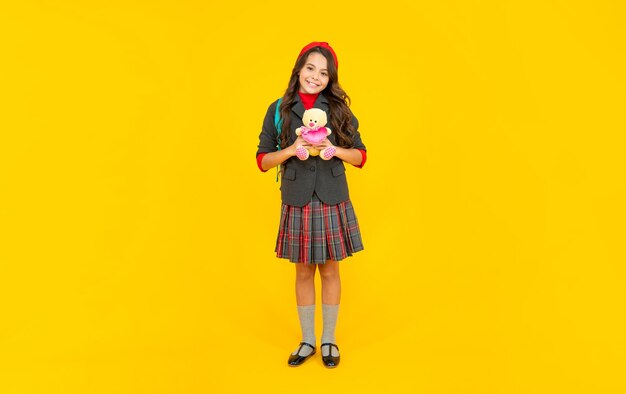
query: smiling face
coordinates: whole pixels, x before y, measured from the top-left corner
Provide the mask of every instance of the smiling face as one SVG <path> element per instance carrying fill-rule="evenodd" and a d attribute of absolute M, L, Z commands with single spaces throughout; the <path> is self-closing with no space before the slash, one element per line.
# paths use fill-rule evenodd
<path fill-rule="evenodd" d="M 318 93 L 325 89 L 329 81 L 329 75 L 327 67 L 327 60 L 325 56 L 318 52 L 311 52 L 309 55 L 299 74 L 299 91 L 302 93 L 306 93 L 313 94 Z"/>

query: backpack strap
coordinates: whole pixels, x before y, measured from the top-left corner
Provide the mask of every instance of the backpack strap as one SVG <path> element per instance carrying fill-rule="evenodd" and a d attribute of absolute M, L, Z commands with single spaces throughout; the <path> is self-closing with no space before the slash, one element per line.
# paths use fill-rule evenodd
<path fill-rule="evenodd" d="M 278 139 L 277 150 L 279 151 L 281 150 L 280 141 L 280 137 L 283 121 L 280 116 L 280 106 L 282 101 L 282 97 L 280 98 L 279 98 L 277 103 L 274 118 L 274 122 L 277 132 L 277 141 Z M 275 168 L 277 168 L 276 178 L 276 182 L 278 182 L 279 176 L 279 167 L 282 165 L 279 165 Z"/>
<path fill-rule="evenodd" d="M 278 138 L 280 136 L 282 127 L 283 121 L 280 116 L 280 106 L 282 101 L 282 97 L 278 99 L 278 101 L 276 107 L 274 119 L 274 123 L 277 130 L 277 134 Z M 281 150 L 280 144 L 280 140 L 277 146 L 278 150 Z"/>

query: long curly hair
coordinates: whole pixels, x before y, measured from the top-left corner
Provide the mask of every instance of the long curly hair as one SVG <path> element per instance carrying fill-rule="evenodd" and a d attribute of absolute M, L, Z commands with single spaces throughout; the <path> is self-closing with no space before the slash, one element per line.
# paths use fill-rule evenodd
<path fill-rule="evenodd" d="M 282 100 L 280 108 L 280 115 L 283 122 L 282 131 L 290 131 L 290 112 L 300 86 L 299 81 L 299 74 L 306 63 L 309 55 L 314 52 L 318 52 L 326 58 L 329 77 L 329 81 L 326 87 L 322 92 L 329 102 L 330 120 L 330 127 L 332 131 L 336 136 L 336 145 L 346 148 L 351 148 L 353 144 L 353 137 L 356 131 L 352 123 L 352 115 L 349 109 L 350 101 L 349 97 L 339 84 L 338 79 L 338 73 L 331 52 L 325 48 L 321 47 L 313 47 L 298 58 L 293 68 L 289 83 Z M 282 132 L 280 136 L 280 143 L 281 149 L 286 148 L 289 144 L 288 140 L 289 136 L 289 132 Z"/>

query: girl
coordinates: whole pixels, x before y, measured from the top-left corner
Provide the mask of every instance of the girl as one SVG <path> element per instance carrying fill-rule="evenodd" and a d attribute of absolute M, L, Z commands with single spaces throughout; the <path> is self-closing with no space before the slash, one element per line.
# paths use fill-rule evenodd
<path fill-rule="evenodd" d="M 279 230 L 275 250 L 278 258 L 284 258 L 296 264 L 296 299 L 303 339 L 287 361 L 290 366 L 299 366 L 316 352 L 316 339 L 314 330 L 315 298 L 314 278 L 317 266 L 320 273 L 322 288 L 323 331 L 321 341 L 322 360 L 326 367 L 332 368 L 338 365 L 340 357 L 334 334 L 340 299 L 339 261 L 363 249 L 359 226 L 349 197 L 344 162 L 362 168 L 366 159 L 366 149 L 361 140 L 358 130 L 358 122 L 348 107 L 350 100 L 338 83 L 338 61 L 334 51 L 326 42 L 312 42 L 302 49 L 293 68 L 287 89 L 278 109 L 282 123 L 279 134 L 275 121 L 278 100 L 270 105 L 264 120 L 257 153 L 257 164 L 262 172 L 281 164 L 281 187 L 282 205 Z M 331 134 L 315 148 L 335 148 L 334 157 L 322 159 L 318 156 L 311 156 L 304 161 L 296 157 L 296 146 L 311 147 L 301 136 L 296 136 L 295 131 L 302 123 L 303 111 L 315 107 L 327 112 Z"/>

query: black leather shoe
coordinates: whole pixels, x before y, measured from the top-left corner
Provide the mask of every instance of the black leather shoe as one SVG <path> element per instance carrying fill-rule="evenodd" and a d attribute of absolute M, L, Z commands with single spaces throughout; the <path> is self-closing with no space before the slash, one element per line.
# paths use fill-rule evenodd
<path fill-rule="evenodd" d="M 299 347 L 298 350 L 294 356 L 294 354 L 290 355 L 289 359 L 288 360 L 288 365 L 291 366 L 297 366 L 301 365 L 305 361 L 316 353 L 316 348 L 310 344 L 305 342 L 301 342 Z M 313 350 L 309 355 L 305 356 L 300 356 L 300 352 L 303 346 L 307 346 L 313 349 Z"/>
<path fill-rule="evenodd" d="M 323 343 L 320 348 L 324 346 L 329 346 L 329 352 L 327 356 L 322 355 L 322 360 L 324 364 L 327 368 L 334 368 L 338 366 L 340 360 L 340 356 L 336 357 L 332 356 L 332 349 L 333 345 L 336 349 L 338 353 L 340 351 L 339 350 L 336 344 L 330 343 Z"/>

